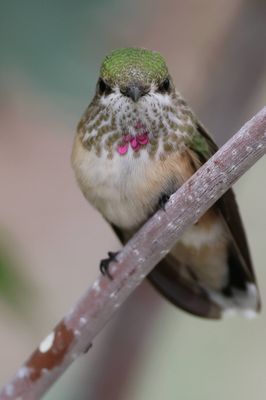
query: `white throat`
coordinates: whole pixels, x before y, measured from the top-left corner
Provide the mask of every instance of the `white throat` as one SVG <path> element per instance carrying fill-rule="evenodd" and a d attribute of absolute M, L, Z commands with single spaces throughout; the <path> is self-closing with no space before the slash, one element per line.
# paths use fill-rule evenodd
<path fill-rule="evenodd" d="M 168 118 L 178 124 L 180 121 L 176 113 L 165 110 L 171 108 L 172 100 L 169 94 L 161 94 L 155 91 L 155 87 L 152 87 L 149 93 L 142 97 L 136 102 L 129 98 L 121 94 L 118 86 L 114 91 L 114 92 L 107 96 L 103 96 L 100 100 L 101 104 L 109 115 L 114 116 L 117 127 L 122 133 L 128 133 L 134 136 L 138 135 L 138 130 L 136 128 L 139 122 L 150 132 L 156 130 L 159 135 L 159 124 L 163 125 L 167 127 L 167 121 L 165 117 L 167 113 Z"/>

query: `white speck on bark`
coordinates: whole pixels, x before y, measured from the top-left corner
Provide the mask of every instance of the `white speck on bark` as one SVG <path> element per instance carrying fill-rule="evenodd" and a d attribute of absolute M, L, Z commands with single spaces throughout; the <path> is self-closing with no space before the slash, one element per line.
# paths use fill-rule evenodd
<path fill-rule="evenodd" d="M 80 327 L 81 327 L 85 325 L 86 325 L 87 321 L 87 319 L 83 317 L 81 317 L 79 321 L 79 323 Z"/>
<path fill-rule="evenodd" d="M 41 343 L 39 347 L 39 351 L 42 353 L 47 353 L 45 352 L 49 351 L 53 344 L 55 337 L 55 333 L 53 332 L 51 332 Z"/>
<path fill-rule="evenodd" d="M 96 279 L 96 280 L 92 286 L 93 290 L 96 292 L 100 292 L 99 279 Z"/>
<path fill-rule="evenodd" d="M 47 375 L 49 372 L 50 371 L 46 368 L 43 368 L 42 370 L 42 374 Z"/>
<path fill-rule="evenodd" d="M 29 377 L 30 375 L 31 370 L 27 367 L 25 366 L 23 366 L 19 369 L 18 373 L 18 377 L 21 379 L 23 379 Z"/>

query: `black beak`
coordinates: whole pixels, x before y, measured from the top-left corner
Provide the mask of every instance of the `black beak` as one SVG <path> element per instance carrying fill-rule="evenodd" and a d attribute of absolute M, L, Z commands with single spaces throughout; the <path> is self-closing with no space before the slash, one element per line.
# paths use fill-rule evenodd
<path fill-rule="evenodd" d="M 144 96 L 147 92 L 148 91 L 143 89 L 143 88 L 136 85 L 132 85 L 132 86 L 127 87 L 124 89 L 120 89 L 120 92 L 124 95 L 131 98 L 134 102 L 137 102 L 140 98 L 140 97 Z"/>

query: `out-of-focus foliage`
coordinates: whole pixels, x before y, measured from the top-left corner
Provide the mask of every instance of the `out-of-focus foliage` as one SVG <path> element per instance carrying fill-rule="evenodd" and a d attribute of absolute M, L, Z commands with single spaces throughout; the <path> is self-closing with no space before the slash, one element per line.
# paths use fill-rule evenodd
<path fill-rule="evenodd" d="M 16 256 L 16 251 L 12 250 L 12 245 L 10 241 L 4 238 L 3 235 L 0 235 L 0 301 L 3 301 L 15 311 L 19 311 L 20 313 L 28 308 L 29 301 L 31 297 L 32 293 L 32 289 L 30 284 L 24 275 L 22 269 L 21 261 L 19 261 L 20 258 Z"/>
<path fill-rule="evenodd" d="M 112 48 L 109 37 L 124 28 L 128 29 L 130 22 L 125 23 L 122 15 L 132 9 L 132 16 L 136 11 L 133 2 L 131 6 L 128 0 L 125 5 L 122 0 L 117 0 L 110 2 L 106 0 L 77 0 L 73 2 L 64 0 L 37 2 L 33 0 L 29 0 L 22 6 L 21 0 L 12 0 L 12 2 L 0 2 L 0 39 L 1 51 L 0 70 L 13 76 L 17 76 L 18 84 L 28 82 L 43 93 L 51 97 L 64 107 L 70 107 L 70 110 L 83 108 L 88 98 L 88 92 L 92 94 L 95 88 L 96 78 L 95 74 L 103 55 Z M 66 96 L 76 101 L 66 101 Z M 117 26 L 117 19 L 119 14 L 121 18 Z"/>

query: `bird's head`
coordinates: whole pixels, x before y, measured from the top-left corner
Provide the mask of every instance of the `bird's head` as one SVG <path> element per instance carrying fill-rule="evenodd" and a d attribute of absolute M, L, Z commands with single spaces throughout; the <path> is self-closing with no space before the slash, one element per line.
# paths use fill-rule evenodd
<path fill-rule="evenodd" d="M 164 58 L 157 52 L 144 49 L 134 48 L 123 48 L 114 51 L 104 59 L 100 71 L 100 77 L 97 86 L 98 95 L 103 96 L 107 99 L 112 94 L 117 94 L 136 103 L 142 98 L 148 95 L 150 97 L 155 94 L 169 94 L 173 88 L 171 80 Z"/>
<path fill-rule="evenodd" d="M 164 58 L 157 52 L 139 48 L 123 48 L 114 51 L 106 56 L 101 66 L 99 79 L 97 83 L 96 94 L 96 98 L 101 106 L 107 113 L 115 118 L 117 126 L 124 132 L 127 131 L 133 135 L 137 134 L 135 127 L 140 123 L 150 131 L 153 122 L 153 130 L 159 130 L 154 126 L 159 124 L 164 120 L 169 109 L 173 104 L 173 97 L 175 94 L 175 89 Z"/>
<path fill-rule="evenodd" d="M 123 48 L 114 51 L 105 57 L 100 69 L 100 75 L 97 83 L 95 96 L 85 112 L 78 126 L 78 131 L 81 135 L 83 144 L 90 150 L 94 148 L 98 156 L 104 150 L 111 160 L 115 148 L 120 155 L 126 154 L 131 147 L 137 157 L 140 153 L 138 149 L 147 149 L 150 155 L 154 156 L 156 152 L 161 156 L 161 152 L 168 152 L 177 149 L 189 130 L 193 130 L 191 112 L 182 98 L 175 88 L 164 59 L 158 52 L 137 48 Z"/>

